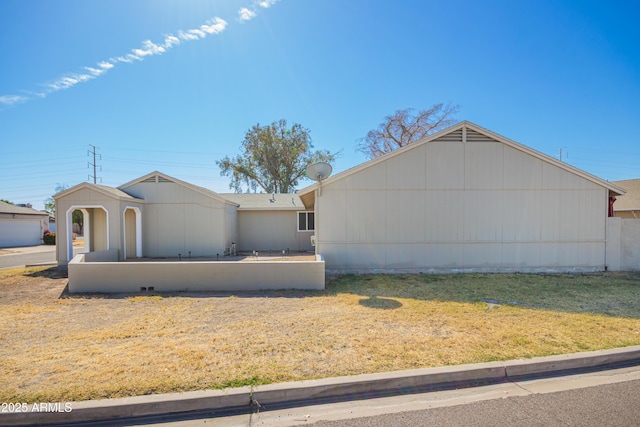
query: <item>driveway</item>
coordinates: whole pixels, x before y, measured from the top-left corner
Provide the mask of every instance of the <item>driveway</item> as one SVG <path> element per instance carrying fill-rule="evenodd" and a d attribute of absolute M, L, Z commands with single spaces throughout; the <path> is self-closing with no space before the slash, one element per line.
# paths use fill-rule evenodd
<path fill-rule="evenodd" d="M 0 248 L 0 269 L 7 268 L 23 267 L 26 265 L 56 264 L 55 245 L 39 245 L 37 246 L 6 248 Z M 83 251 L 84 247 L 82 242 L 74 243 L 74 255 Z"/>

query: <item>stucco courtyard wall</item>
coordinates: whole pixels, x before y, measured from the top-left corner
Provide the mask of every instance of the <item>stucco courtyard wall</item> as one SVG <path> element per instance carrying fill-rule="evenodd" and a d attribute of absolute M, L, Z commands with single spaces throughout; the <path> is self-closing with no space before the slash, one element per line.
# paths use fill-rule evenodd
<path fill-rule="evenodd" d="M 325 289 L 325 263 L 320 255 L 316 255 L 316 261 L 268 261 L 250 262 L 216 261 L 162 262 L 86 262 L 85 254 L 79 254 L 68 264 L 69 280 L 69 293 L 86 292 L 138 292 L 145 288 L 160 292 L 181 291 L 251 291 L 273 289 L 295 289 L 318 290 Z M 109 259 L 111 254 L 105 252 L 97 259 Z M 117 255 L 110 259 L 117 259 Z"/>
<path fill-rule="evenodd" d="M 612 217 L 607 219 L 607 269 L 611 271 L 636 271 L 640 270 L 640 219 Z"/>

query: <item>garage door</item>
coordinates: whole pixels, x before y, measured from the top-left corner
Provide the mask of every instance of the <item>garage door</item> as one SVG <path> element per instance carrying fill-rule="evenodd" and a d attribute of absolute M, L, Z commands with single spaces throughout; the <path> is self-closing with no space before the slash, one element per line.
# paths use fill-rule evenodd
<path fill-rule="evenodd" d="M 0 220 L 0 247 L 7 247 L 28 246 L 41 244 L 41 228 L 39 220 L 13 220 Z"/>

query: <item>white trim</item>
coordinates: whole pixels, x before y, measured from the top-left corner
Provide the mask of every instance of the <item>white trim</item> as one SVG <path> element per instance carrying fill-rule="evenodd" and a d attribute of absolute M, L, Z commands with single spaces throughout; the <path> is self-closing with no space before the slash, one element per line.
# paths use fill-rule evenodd
<path fill-rule="evenodd" d="M 141 211 L 139 207 L 131 206 L 125 206 L 122 213 L 123 246 L 123 258 L 127 260 L 127 249 L 126 216 L 126 211 L 130 209 L 134 211 L 136 223 L 136 257 L 141 259 L 142 255 L 142 216 Z"/>
<path fill-rule="evenodd" d="M 297 231 L 300 232 L 313 232 L 315 231 L 315 210 L 313 211 L 298 211 L 296 212 L 297 224 Z M 306 229 L 301 231 L 300 227 L 300 223 L 299 218 L 301 213 L 305 213 L 306 221 L 305 225 Z M 313 214 L 314 216 L 314 228 L 310 229 L 308 228 L 309 222 L 308 217 L 309 219 L 309 214 Z"/>
<path fill-rule="evenodd" d="M 106 242 L 107 250 L 110 250 L 110 246 L 109 213 L 108 209 L 102 205 L 71 205 L 66 212 L 66 226 L 67 230 L 66 234 L 67 240 L 67 257 L 66 261 L 68 262 L 73 259 L 73 237 L 72 214 L 74 210 L 93 209 L 101 209 L 105 212 L 106 216 Z M 88 223 L 86 216 L 84 222 Z M 86 246 L 86 240 L 85 243 Z"/>

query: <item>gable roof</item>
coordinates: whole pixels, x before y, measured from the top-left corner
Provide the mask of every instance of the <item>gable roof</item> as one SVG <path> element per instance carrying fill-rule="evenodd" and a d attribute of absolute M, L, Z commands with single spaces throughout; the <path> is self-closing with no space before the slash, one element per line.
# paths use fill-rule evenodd
<path fill-rule="evenodd" d="M 615 181 L 612 183 L 628 191 L 622 196 L 618 197 L 614 205 L 614 211 L 621 211 L 640 210 L 640 179 L 632 179 L 628 180 Z"/>
<path fill-rule="evenodd" d="M 466 137 L 467 131 L 474 131 L 482 135 L 486 136 L 513 148 L 579 176 L 611 191 L 615 195 L 621 195 L 625 193 L 625 190 L 609 182 L 570 165 L 529 147 L 514 141 L 468 121 L 463 121 L 436 133 L 429 135 L 422 139 L 413 143 L 371 160 L 365 162 L 328 178 L 323 181 L 324 184 L 331 183 L 352 175 L 394 157 L 448 135 L 456 133 L 461 133 L 463 142 L 466 141 Z M 298 191 L 303 201 L 308 204 L 308 194 L 319 188 L 320 183 L 315 183 Z"/>
<path fill-rule="evenodd" d="M 155 171 L 126 183 L 118 187 L 119 190 L 123 190 L 134 185 L 145 182 L 169 182 L 180 185 L 191 190 L 212 198 L 222 203 L 229 204 L 237 206 L 237 204 L 224 198 L 217 193 L 213 191 L 178 179 L 158 171 Z"/>
<path fill-rule="evenodd" d="M 54 195 L 53 198 L 57 200 L 62 197 L 66 196 L 82 189 L 88 189 L 95 191 L 104 195 L 111 198 L 119 200 L 131 200 L 139 202 L 144 202 L 144 200 L 134 197 L 130 195 L 125 192 L 113 187 L 85 182 L 76 185 L 68 189 L 62 191 Z"/>
<path fill-rule="evenodd" d="M 16 214 L 37 215 L 47 216 L 50 215 L 46 212 L 36 210 L 36 209 L 18 206 L 2 201 L 0 201 L 0 213 Z"/>
<path fill-rule="evenodd" d="M 306 209 L 300 198 L 297 194 L 281 193 L 274 194 L 258 193 L 222 193 L 221 196 L 239 205 L 239 210 L 285 210 L 300 211 Z"/>

